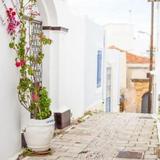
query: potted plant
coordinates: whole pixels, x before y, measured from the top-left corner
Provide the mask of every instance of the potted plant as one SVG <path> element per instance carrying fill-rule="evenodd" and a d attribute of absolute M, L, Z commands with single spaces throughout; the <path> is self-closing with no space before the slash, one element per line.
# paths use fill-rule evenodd
<path fill-rule="evenodd" d="M 14 50 L 16 56 L 15 60 L 15 64 L 19 71 L 20 78 L 19 83 L 17 88 L 18 92 L 18 98 L 20 103 L 26 110 L 30 112 L 31 119 L 24 133 L 28 148 L 32 149 L 34 151 L 45 151 L 49 149 L 51 140 L 54 132 L 54 120 L 52 116 L 52 113 L 50 109 L 51 100 L 48 96 L 47 90 L 42 84 L 42 83 L 36 80 L 37 72 L 35 66 L 37 65 L 41 65 L 43 60 L 44 55 L 41 50 L 36 57 L 30 46 L 32 39 L 27 39 L 28 36 L 26 23 L 25 12 L 26 5 L 29 5 L 31 8 L 36 5 L 36 0 L 28 0 L 28 2 L 23 0 L 19 0 L 19 7 L 16 11 L 14 8 L 6 8 L 7 18 L 7 29 L 8 33 L 11 37 L 11 40 L 9 44 L 9 47 Z M 49 39 L 41 33 L 39 35 L 39 42 L 43 48 L 43 45 L 51 44 L 51 40 Z M 29 20 L 31 23 L 35 15 L 32 14 L 32 8 L 29 16 Z"/>

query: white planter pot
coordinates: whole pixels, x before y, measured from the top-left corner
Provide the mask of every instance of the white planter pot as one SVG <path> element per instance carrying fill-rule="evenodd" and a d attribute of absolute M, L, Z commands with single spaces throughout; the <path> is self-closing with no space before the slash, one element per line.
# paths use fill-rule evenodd
<path fill-rule="evenodd" d="M 43 151 L 47 151 L 50 147 L 50 143 L 54 133 L 55 127 L 55 122 L 53 117 L 50 117 L 50 118 L 43 120 L 39 120 L 31 119 L 28 125 L 24 134 L 25 138 L 28 148 L 29 148 L 33 151 L 39 152 Z"/>

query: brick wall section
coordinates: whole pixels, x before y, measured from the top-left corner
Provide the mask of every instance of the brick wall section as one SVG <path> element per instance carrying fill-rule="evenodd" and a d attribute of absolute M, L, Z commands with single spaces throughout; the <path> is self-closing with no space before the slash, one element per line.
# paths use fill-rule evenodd
<path fill-rule="evenodd" d="M 136 110 L 139 114 L 141 111 L 142 96 L 148 91 L 149 86 L 149 82 L 146 78 L 145 80 L 133 80 L 134 85 L 136 90 L 136 103 L 137 107 Z"/>

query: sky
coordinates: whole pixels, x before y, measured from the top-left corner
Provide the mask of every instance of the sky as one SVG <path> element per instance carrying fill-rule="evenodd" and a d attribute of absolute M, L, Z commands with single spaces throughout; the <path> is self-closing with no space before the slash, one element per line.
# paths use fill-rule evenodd
<path fill-rule="evenodd" d="M 110 23 L 129 23 L 134 24 L 136 30 L 138 31 L 138 30 L 146 32 L 150 32 L 150 3 L 145 0 L 67 0 L 69 5 L 74 13 L 82 15 L 86 15 L 98 24 L 103 25 Z"/>

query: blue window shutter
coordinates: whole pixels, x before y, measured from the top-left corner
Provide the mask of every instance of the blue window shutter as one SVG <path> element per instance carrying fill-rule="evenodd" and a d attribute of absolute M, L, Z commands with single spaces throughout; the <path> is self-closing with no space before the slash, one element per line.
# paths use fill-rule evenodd
<path fill-rule="evenodd" d="M 101 74 L 102 76 L 102 52 L 103 51 L 99 50 L 97 56 L 97 88 L 101 87 L 101 83 L 102 79 Z"/>

